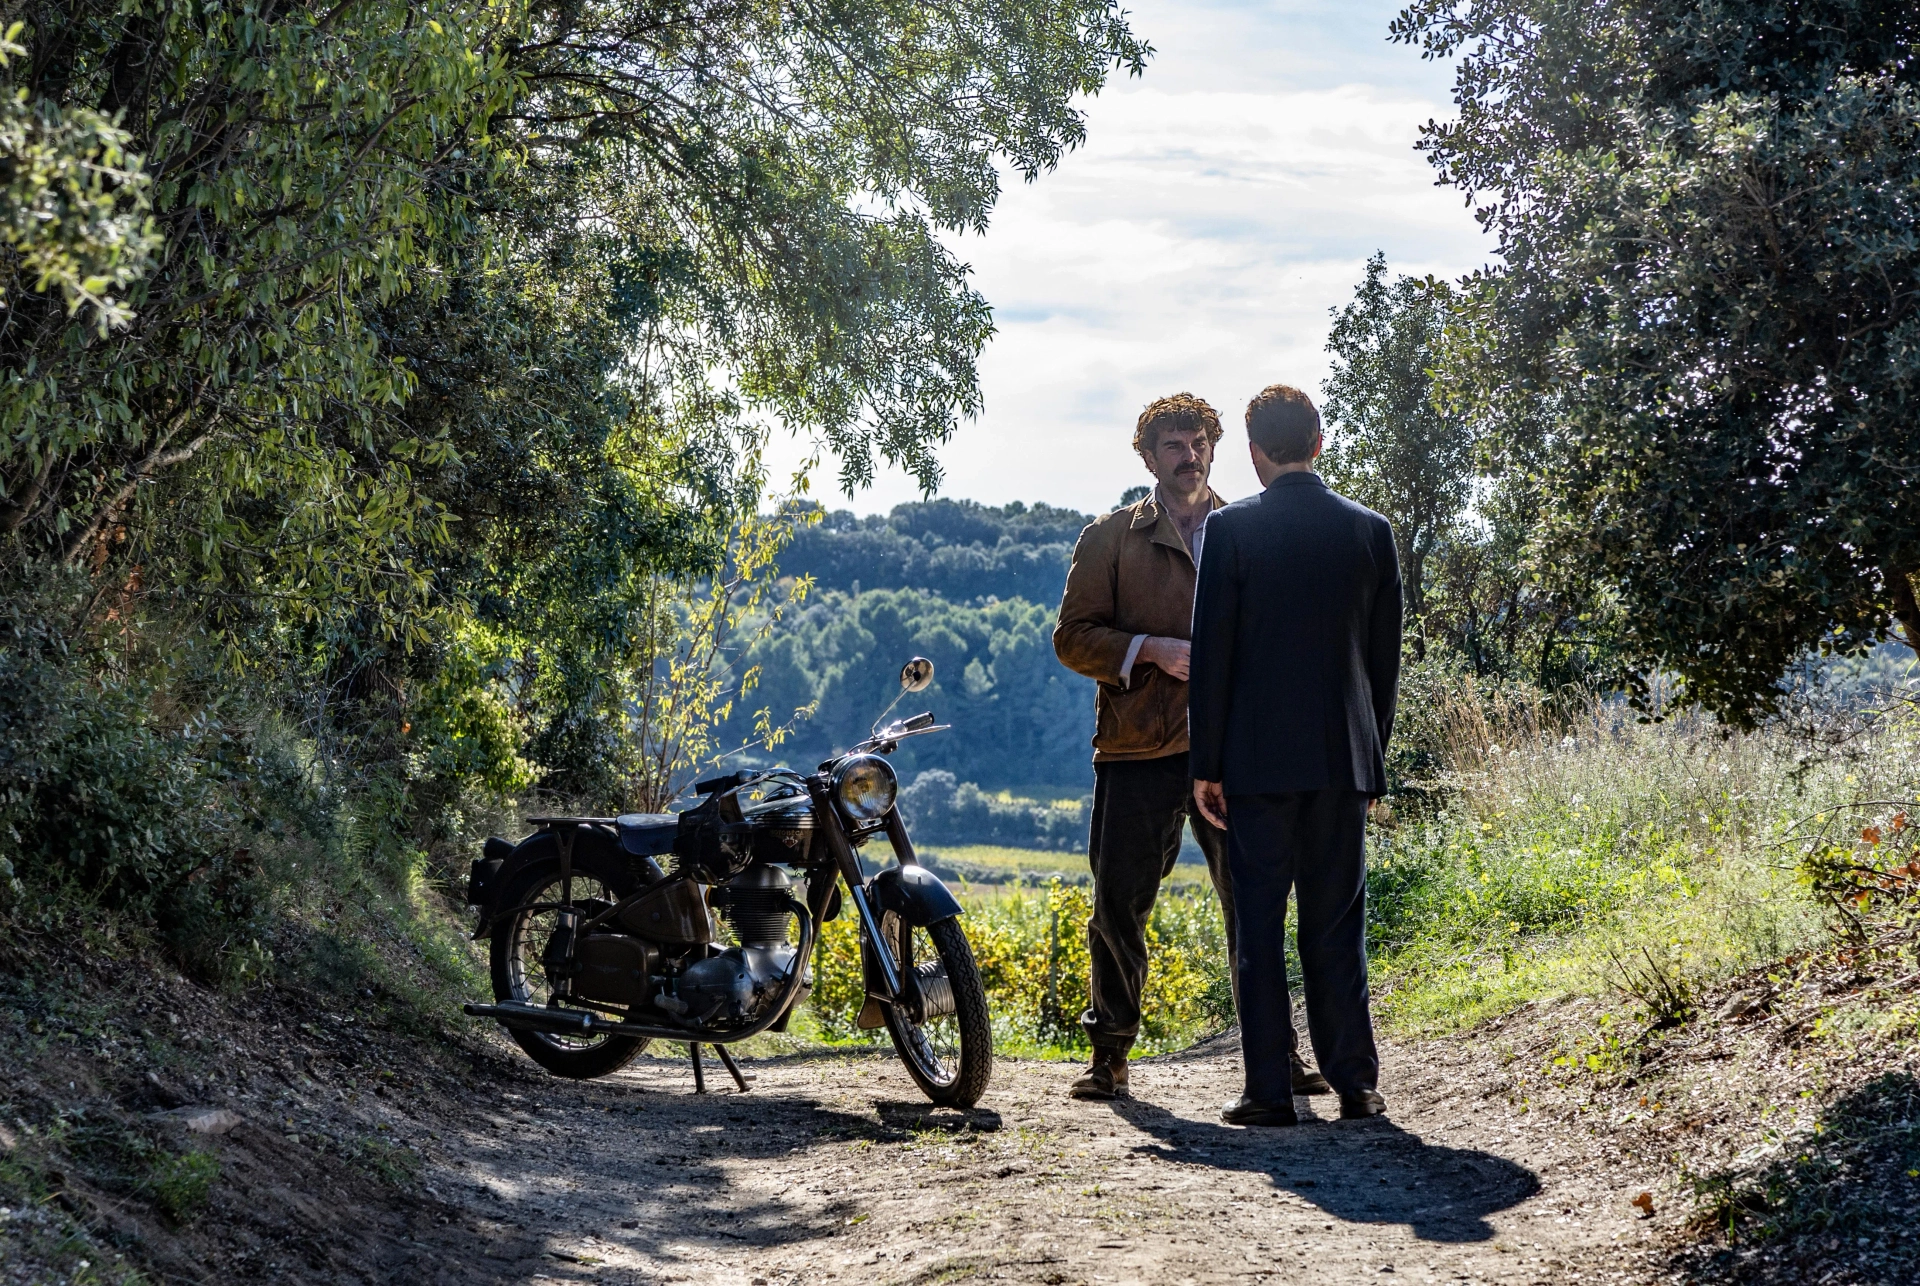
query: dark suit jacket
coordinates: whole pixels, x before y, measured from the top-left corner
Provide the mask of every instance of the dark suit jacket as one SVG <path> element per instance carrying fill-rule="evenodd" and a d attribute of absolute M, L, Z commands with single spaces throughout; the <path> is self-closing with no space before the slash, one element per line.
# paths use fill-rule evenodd
<path fill-rule="evenodd" d="M 1191 776 L 1223 783 L 1228 795 L 1342 789 L 1378 796 L 1386 792 L 1384 757 L 1394 718 L 1401 655 L 1402 589 L 1392 532 L 1384 517 L 1332 491 L 1315 472 L 1282 473 L 1263 493 L 1216 510 L 1208 519 L 1194 607 L 1189 702 Z"/>

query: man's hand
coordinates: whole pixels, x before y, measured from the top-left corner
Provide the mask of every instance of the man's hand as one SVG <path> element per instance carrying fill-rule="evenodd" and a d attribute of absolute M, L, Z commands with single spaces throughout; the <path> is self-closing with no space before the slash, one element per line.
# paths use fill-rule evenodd
<path fill-rule="evenodd" d="M 1187 681 L 1189 677 L 1191 645 L 1187 640 L 1158 636 L 1150 636 L 1143 642 L 1137 657 L 1137 661 L 1151 663 L 1170 676 L 1181 681 Z"/>
<path fill-rule="evenodd" d="M 1195 801 L 1202 815 L 1217 828 L 1226 829 L 1227 809 L 1222 782 L 1206 781 L 1196 779 L 1193 785 Z"/>

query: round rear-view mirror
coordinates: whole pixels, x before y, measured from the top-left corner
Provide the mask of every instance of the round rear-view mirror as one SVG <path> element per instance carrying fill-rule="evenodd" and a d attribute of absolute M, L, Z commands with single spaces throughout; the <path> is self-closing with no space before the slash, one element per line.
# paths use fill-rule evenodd
<path fill-rule="evenodd" d="M 934 663 L 925 657 L 915 657 L 903 666 L 900 675 L 900 682 L 903 689 L 908 692 L 918 692 L 929 686 L 934 674 Z"/>

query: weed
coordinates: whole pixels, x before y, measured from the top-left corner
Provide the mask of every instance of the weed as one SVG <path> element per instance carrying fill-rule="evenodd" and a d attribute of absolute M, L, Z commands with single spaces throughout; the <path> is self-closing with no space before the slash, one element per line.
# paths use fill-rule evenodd
<path fill-rule="evenodd" d="M 1447 770 L 1427 786 L 1423 807 L 1370 834 L 1369 929 L 1376 993 L 1384 1018 L 1413 1031 L 1458 1029 L 1527 1001 L 1556 994 L 1626 990 L 1658 1024 L 1683 1018 L 1701 994 L 1727 976 L 1808 948 L 1826 937 L 1821 904 L 1801 871 L 1782 859 L 1782 848 L 1806 838 L 1798 818 L 1827 814 L 1854 799 L 1896 800 L 1910 796 L 1920 749 L 1920 716 L 1888 717 L 1853 739 L 1844 756 L 1816 756 L 1780 727 L 1739 735 L 1698 717 L 1647 725 L 1608 703 L 1557 717 L 1513 694 L 1483 702 L 1465 685 L 1428 715 Z M 1884 842 L 1848 847 L 1848 862 L 1876 867 L 1866 905 L 1890 918 L 1896 908 L 1895 807 L 1855 824 L 1854 835 L 1877 823 Z M 1860 886 L 1839 899 L 1859 911 Z"/>
<path fill-rule="evenodd" d="M 218 1159 L 208 1152 L 190 1151 L 182 1154 L 156 1153 L 149 1163 L 141 1189 L 164 1215 L 176 1224 L 190 1223 L 205 1207 L 220 1169 Z"/>
<path fill-rule="evenodd" d="M 1770 1240 L 1794 1234 L 1827 1233 L 1885 1238 L 1906 1229 L 1920 1194 L 1920 1083 L 1908 1072 L 1885 1074 L 1832 1104 L 1807 1132 L 1778 1140 L 1769 1161 L 1691 1176 L 1702 1221 L 1715 1224 L 1733 1240 Z"/>
<path fill-rule="evenodd" d="M 1641 1003 L 1653 1028 L 1662 1029 L 1679 1025 L 1694 1015 L 1696 1000 L 1694 986 L 1675 958 L 1676 951 L 1658 956 L 1643 943 L 1636 951 L 1619 952 L 1610 946 L 1605 949 L 1612 966 L 1612 980 L 1617 989 Z"/>
<path fill-rule="evenodd" d="M 350 1159 L 361 1168 L 387 1184 L 397 1187 L 412 1187 L 417 1183 L 424 1164 L 419 1155 L 396 1140 L 368 1136 L 361 1138 L 350 1154 Z"/>
<path fill-rule="evenodd" d="M 1086 1004 L 1089 958 L 1085 926 L 1091 908 L 1088 889 L 1055 879 L 1042 888 L 1004 889 L 989 898 L 968 898 L 963 922 L 989 994 L 997 1050 L 1018 1056 L 1077 1057 L 1088 1047 L 1078 1020 Z M 1151 964 L 1143 1001 L 1144 1020 L 1137 1047 L 1144 1055 L 1183 1047 L 1231 1022 L 1232 1005 L 1222 917 L 1210 886 L 1177 884 L 1163 889 L 1148 927 Z M 816 980 L 811 1003 L 819 1032 L 827 1040 L 885 1040 L 884 1032 L 858 1033 L 853 1022 L 864 995 L 856 932 L 849 916 L 826 925 L 815 960 Z"/>

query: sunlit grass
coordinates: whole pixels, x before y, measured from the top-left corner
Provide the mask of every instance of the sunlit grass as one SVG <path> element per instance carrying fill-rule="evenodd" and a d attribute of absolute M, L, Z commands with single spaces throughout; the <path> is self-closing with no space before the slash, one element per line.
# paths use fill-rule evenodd
<path fill-rule="evenodd" d="M 1735 973 L 1818 945 L 1827 924 L 1801 878 L 1793 835 L 1803 820 L 1856 801 L 1913 799 L 1920 776 L 1920 714 L 1893 716 L 1831 753 L 1777 729 L 1737 735 L 1698 718 L 1643 725 L 1624 709 L 1598 705 L 1576 719 L 1548 721 L 1539 710 L 1485 703 L 1467 689 L 1447 712 L 1450 769 L 1424 815 L 1383 816 L 1369 831 L 1369 943 L 1376 1014 L 1385 1027 L 1412 1034 L 1458 1030 L 1536 1000 L 1566 995 L 1619 995 L 1624 960 L 1658 971 L 1688 993 L 1701 994 Z M 966 908 L 965 924 L 989 988 L 998 1049 L 1015 1056 L 1078 1057 L 1087 1047 L 1076 1023 L 1086 998 L 1087 869 L 1084 854 L 993 847 L 930 845 L 929 853 Z M 1177 865 L 1156 910 L 1142 1053 L 1179 1048 L 1230 1022 L 1223 930 L 1203 865 Z M 819 987 L 802 1031 L 831 1043 L 865 1039 L 851 1029 L 861 992 L 852 924 L 845 916 L 824 934 Z M 980 874 L 1019 879 L 990 884 Z"/>
<path fill-rule="evenodd" d="M 1044 884 L 1057 877 L 1065 883 L 1091 883 L 1090 863 L 1084 851 L 1061 851 L 981 845 L 929 845 L 921 855 L 953 887 L 972 897 L 998 897 L 1009 887 Z M 1163 886 L 1207 886 L 1208 878 L 1205 865 L 1183 862 L 1176 865 Z"/>
<path fill-rule="evenodd" d="M 1851 741 L 1842 754 L 1816 753 L 1779 730 L 1737 735 L 1700 719 L 1641 724 L 1622 708 L 1597 707 L 1576 723 L 1547 726 L 1531 711 L 1496 712 L 1491 721 L 1464 699 L 1453 715 L 1453 765 L 1444 807 L 1430 816 L 1372 830 L 1369 888 L 1371 949 L 1377 1009 L 1390 1024 L 1412 1031 L 1456 1030 L 1541 997 L 1616 991 L 1624 959 L 1659 971 L 1689 991 L 1811 945 L 1822 933 L 1822 918 L 1799 878 L 1789 831 L 1800 819 L 1853 800 L 1912 796 L 1920 748 L 1914 717 L 1896 718 Z"/>

